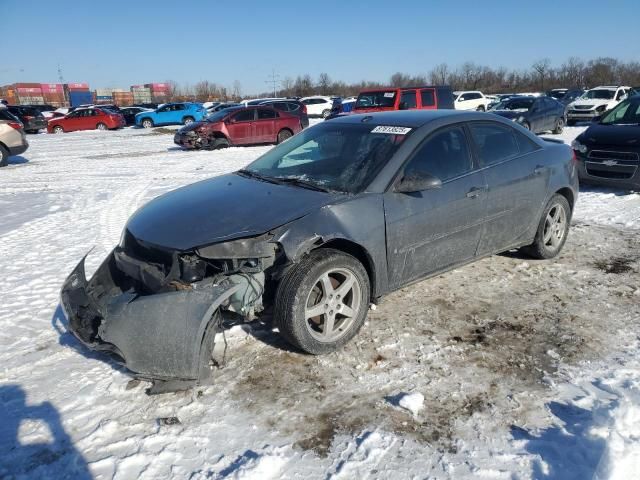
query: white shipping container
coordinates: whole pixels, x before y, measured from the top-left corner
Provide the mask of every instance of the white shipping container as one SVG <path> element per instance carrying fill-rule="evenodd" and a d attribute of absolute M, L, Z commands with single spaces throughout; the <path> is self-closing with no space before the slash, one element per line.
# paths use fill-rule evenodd
<path fill-rule="evenodd" d="M 113 90 L 109 88 L 100 88 L 95 90 L 96 96 L 112 96 L 112 92 Z"/>
<path fill-rule="evenodd" d="M 18 104 L 25 105 L 36 104 L 41 105 L 45 104 L 44 98 L 41 96 L 24 96 L 20 95 L 19 98 Z"/>

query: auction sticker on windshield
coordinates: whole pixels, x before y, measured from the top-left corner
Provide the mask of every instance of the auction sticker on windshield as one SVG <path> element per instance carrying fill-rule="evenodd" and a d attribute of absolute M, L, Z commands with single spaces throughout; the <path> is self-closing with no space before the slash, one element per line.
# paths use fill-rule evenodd
<path fill-rule="evenodd" d="M 370 133 L 384 133 L 389 134 L 404 135 L 411 131 L 411 128 L 406 127 L 388 126 L 376 126 Z"/>

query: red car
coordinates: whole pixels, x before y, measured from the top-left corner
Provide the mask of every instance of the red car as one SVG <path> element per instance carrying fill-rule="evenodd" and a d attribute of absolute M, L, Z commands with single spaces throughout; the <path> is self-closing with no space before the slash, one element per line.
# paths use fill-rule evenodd
<path fill-rule="evenodd" d="M 83 130 L 92 130 L 96 129 L 100 130 L 115 129 L 121 128 L 125 126 L 125 122 L 124 117 L 120 114 L 97 108 L 83 108 L 74 110 L 63 117 L 49 119 L 47 129 L 48 133 L 59 133 Z"/>
<path fill-rule="evenodd" d="M 174 138 L 174 143 L 187 148 L 207 148 L 214 149 L 240 145 L 272 143 L 280 143 L 302 130 L 299 117 L 269 106 L 251 106 L 249 107 L 231 107 L 212 114 L 202 121 L 194 122 L 179 129 Z"/>
<path fill-rule="evenodd" d="M 385 111 L 419 109 L 454 109 L 452 90 L 449 86 L 424 86 L 422 87 L 386 88 L 369 90 L 365 90 L 359 93 L 351 114 Z"/>

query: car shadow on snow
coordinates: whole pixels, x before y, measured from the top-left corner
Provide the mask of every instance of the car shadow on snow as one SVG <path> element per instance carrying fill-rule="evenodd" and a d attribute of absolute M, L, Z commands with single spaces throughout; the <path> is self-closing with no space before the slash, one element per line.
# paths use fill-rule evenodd
<path fill-rule="evenodd" d="M 114 369 L 131 377 L 133 377 L 132 373 L 119 363 L 113 359 L 105 352 L 98 352 L 90 349 L 84 345 L 73 335 L 69 329 L 69 322 L 60 304 L 58 304 L 51 319 L 51 325 L 56 330 L 59 335 L 58 341 L 61 346 L 71 348 L 85 357 L 93 360 L 97 360 L 107 364 Z"/>
<path fill-rule="evenodd" d="M 628 195 L 640 192 L 627 188 L 620 188 L 600 186 L 594 184 L 582 183 L 580 185 L 580 193 L 612 194 L 619 197 Z"/>
<path fill-rule="evenodd" d="M 530 453 L 539 457 L 534 460 L 533 465 L 532 478 L 536 480 L 579 480 L 595 478 L 600 463 L 606 450 L 606 441 L 602 438 L 593 435 L 589 432 L 595 425 L 594 419 L 602 417 L 603 413 L 616 407 L 618 403 L 614 401 L 599 409 L 587 410 L 574 405 L 555 402 L 548 403 L 549 411 L 562 422 L 562 426 L 554 425 L 534 435 L 524 428 L 516 426 L 511 426 L 511 434 L 515 441 L 526 441 L 525 450 Z"/>
<path fill-rule="evenodd" d="M 26 393 L 20 385 L 14 384 L 0 385 L 0 453 L 0 478 L 71 478 L 79 480 L 88 480 L 93 478 L 89 470 L 87 462 L 74 445 L 71 438 L 63 428 L 59 412 L 51 403 L 46 401 L 38 404 L 27 404 Z M 23 441 L 27 436 L 27 442 Z"/>
<path fill-rule="evenodd" d="M 29 163 L 29 159 L 26 158 L 20 155 L 16 155 L 18 156 L 12 156 L 8 158 L 8 165 L 18 165 L 25 164 Z"/>

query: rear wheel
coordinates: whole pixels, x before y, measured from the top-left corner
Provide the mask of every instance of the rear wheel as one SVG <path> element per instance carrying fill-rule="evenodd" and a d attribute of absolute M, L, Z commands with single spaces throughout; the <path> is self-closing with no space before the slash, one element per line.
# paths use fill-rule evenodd
<path fill-rule="evenodd" d="M 285 141 L 293 136 L 293 134 L 290 130 L 284 129 L 278 133 L 277 138 L 277 143 L 279 144 Z"/>
<path fill-rule="evenodd" d="M 322 117 L 325 118 L 329 116 L 331 112 L 331 110 L 330 109 L 326 109 L 322 111 Z"/>
<path fill-rule="evenodd" d="M 104 131 L 108 129 L 107 125 L 103 123 L 99 123 L 96 125 L 96 129 L 99 130 Z"/>
<path fill-rule="evenodd" d="M 0 167 L 4 167 L 8 165 L 9 152 L 6 148 L 0 145 Z"/>
<path fill-rule="evenodd" d="M 64 133 L 64 128 L 58 125 L 54 127 L 53 128 L 53 133 L 58 134 Z"/>
<path fill-rule="evenodd" d="M 562 118 L 558 118 L 556 122 L 554 130 L 551 132 L 554 134 L 560 134 L 563 132 L 564 126 L 564 121 Z"/>
<path fill-rule="evenodd" d="M 478 106 L 476 110 L 482 112 L 484 112 L 486 109 L 484 105 L 479 105 L 481 106 Z"/>
<path fill-rule="evenodd" d="M 366 318 L 370 296 L 370 287 L 369 278 L 363 265 L 354 257 L 333 249 L 320 249 L 312 252 L 290 270 L 278 286 L 274 314 L 274 320 L 284 338 L 293 345 L 311 354 L 324 354 L 332 352 L 342 347 L 357 334 Z"/>
<path fill-rule="evenodd" d="M 188 125 L 194 122 L 196 120 L 192 117 L 188 116 L 183 119 L 183 123 L 184 125 Z"/>
<path fill-rule="evenodd" d="M 568 235 L 571 217 L 571 211 L 569 203 L 565 197 L 559 194 L 555 194 L 549 201 L 543 212 L 542 218 L 540 220 L 534 241 L 531 245 L 524 247 L 523 251 L 533 257 L 539 259 L 549 259 L 555 257 L 562 249 Z"/>
<path fill-rule="evenodd" d="M 143 119 L 145 120 L 142 120 L 141 124 L 143 128 L 152 128 L 154 125 L 153 121 L 151 119 L 147 118 Z"/>
<path fill-rule="evenodd" d="M 212 145 L 212 149 L 219 149 L 228 148 L 230 145 L 229 141 L 225 138 L 218 138 L 213 141 Z"/>

